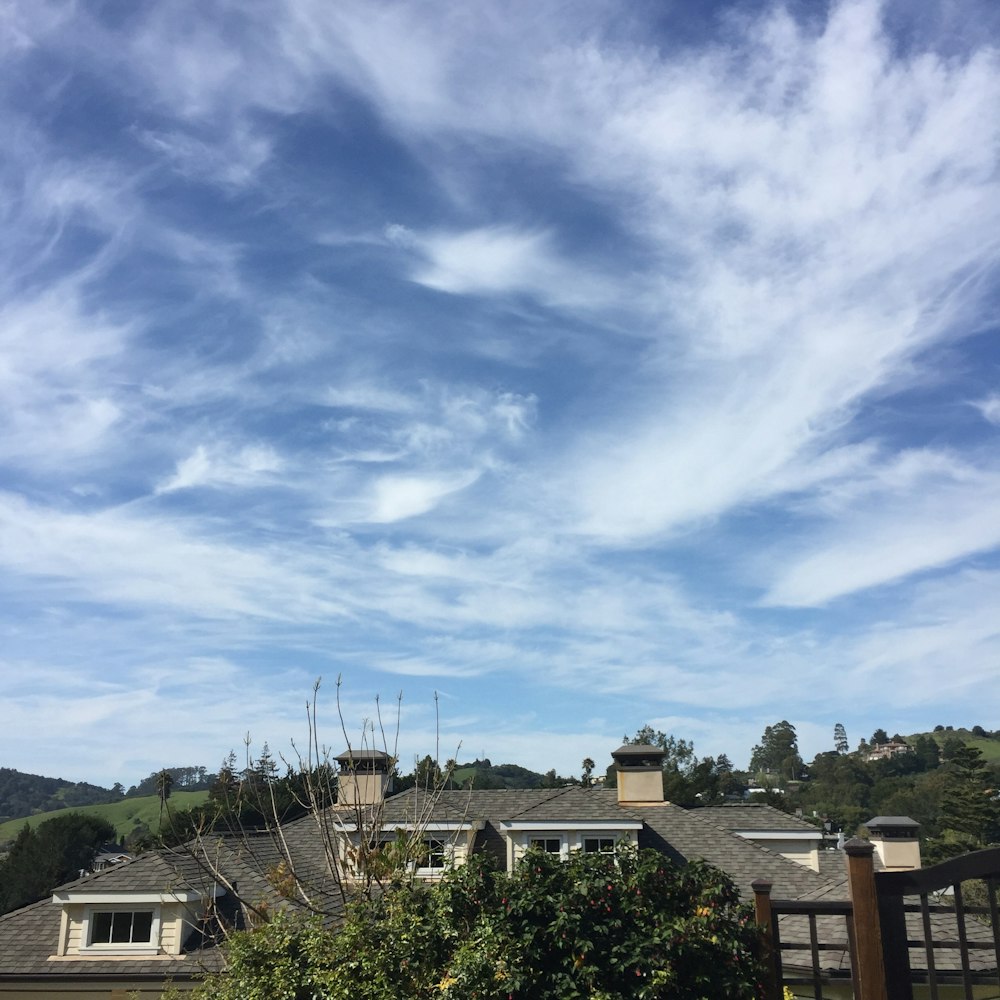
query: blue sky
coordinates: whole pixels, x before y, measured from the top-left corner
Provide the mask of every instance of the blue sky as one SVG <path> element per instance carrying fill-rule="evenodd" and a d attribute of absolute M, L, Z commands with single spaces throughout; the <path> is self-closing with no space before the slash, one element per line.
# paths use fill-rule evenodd
<path fill-rule="evenodd" d="M 324 0 L 147 3 L 14 1 L 0 5 L 2 151 L 0 175 L 0 764 L 76 779 L 129 784 L 163 764 L 216 763 L 247 734 L 279 751 L 303 736 L 303 705 L 321 675 L 323 738 L 339 751 L 334 680 L 352 733 L 402 691 L 402 761 L 434 750 L 438 698 L 441 752 L 577 773 L 584 755 L 604 764 L 623 736 L 647 722 L 743 765 L 766 724 L 792 720 L 806 756 L 831 747 L 836 721 L 858 738 L 943 724 L 997 726 L 1000 649 L 1000 176 L 1000 8 L 984 1 L 801 4 L 328 2 Z"/>

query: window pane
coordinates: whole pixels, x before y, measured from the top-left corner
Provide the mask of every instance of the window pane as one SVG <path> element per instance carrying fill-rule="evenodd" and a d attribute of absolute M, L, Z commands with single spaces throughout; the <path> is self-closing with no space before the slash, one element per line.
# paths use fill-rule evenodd
<path fill-rule="evenodd" d="M 424 842 L 424 853 L 419 863 L 419 867 L 437 869 L 445 867 L 445 844 L 443 841 L 431 839 Z"/>
<path fill-rule="evenodd" d="M 131 929 L 132 913 L 119 911 L 111 914 L 112 918 L 111 943 L 129 943 L 131 939 Z"/>
<path fill-rule="evenodd" d="M 151 941 L 153 915 L 151 911 L 137 912 L 133 915 L 132 932 L 132 941 L 135 943 L 147 943 Z"/>
<path fill-rule="evenodd" d="M 531 838 L 530 845 L 532 848 L 539 849 L 549 853 L 557 854 L 561 853 L 561 838 Z"/>
<path fill-rule="evenodd" d="M 93 914 L 91 922 L 91 943 L 109 943 L 111 939 L 112 912 L 101 911 Z"/>
<path fill-rule="evenodd" d="M 614 849 L 615 843 L 614 838 L 600 837 L 584 838 L 584 853 L 595 853 L 610 854 L 614 853 Z"/>
<path fill-rule="evenodd" d="M 152 937 L 153 911 L 95 911 L 91 917 L 90 944 L 116 944 L 149 943 Z"/>

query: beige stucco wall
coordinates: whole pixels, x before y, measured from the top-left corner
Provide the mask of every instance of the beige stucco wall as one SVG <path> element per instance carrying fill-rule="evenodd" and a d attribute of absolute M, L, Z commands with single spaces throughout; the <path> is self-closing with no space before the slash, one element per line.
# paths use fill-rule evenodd
<path fill-rule="evenodd" d="M 385 797 L 389 782 L 389 776 L 383 773 L 361 772 L 355 773 L 341 772 L 338 781 L 338 806 L 350 808 L 365 805 L 373 805 L 382 801 Z"/>
<path fill-rule="evenodd" d="M 650 803 L 660 803 L 664 801 L 663 788 L 663 772 L 658 769 L 631 770 L 619 768 L 617 776 L 618 801 L 635 804 Z"/>
<path fill-rule="evenodd" d="M 758 845 L 817 872 L 819 871 L 819 840 L 814 840 L 767 838 L 757 837 L 751 832 L 739 834 Z"/>
<path fill-rule="evenodd" d="M 921 857 L 919 844 L 917 840 L 902 840 L 888 839 L 884 840 L 872 835 L 872 841 L 886 871 L 912 870 L 921 868 Z"/>

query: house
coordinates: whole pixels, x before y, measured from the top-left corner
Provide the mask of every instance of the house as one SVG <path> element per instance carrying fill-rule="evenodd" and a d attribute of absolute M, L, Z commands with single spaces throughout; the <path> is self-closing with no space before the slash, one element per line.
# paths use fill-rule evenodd
<path fill-rule="evenodd" d="M 843 874 L 822 873 L 812 859 L 820 832 L 765 806 L 686 810 L 663 800 L 662 751 L 651 746 L 623 746 L 614 752 L 617 787 L 429 792 L 416 788 L 392 795 L 390 758 L 378 751 L 340 755 L 339 803 L 319 816 L 309 815 L 282 827 L 280 839 L 269 832 L 215 839 L 210 843 L 148 853 L 61 886 L 47 899 L 0 918 L 0 998 L 104 996 L 114 998 L 157 996 L 167 979 L 180 988 L 192 985 L 201 972 L 220 968 L 219 926 L 243 927 L 271 908 L 309 902 L 335 924 L 346 902 L 345 881 L 365 877 L 358 860 L 407 835 L 422 844 L 411 863 L 416 877 L 433 880 L 475 852 L 488 852 L 509 870 L 530 847 L 566 856 L 575 851 L 608 853 L 623 843 L 657 850 L 679 862 L 702 859 L 730 873 L 746 900 L 753 899 L 752 881 L 763 878 L 772 883 L 776 898 L 816 897 L 842 892 Z"/>
<path fill-rule="evenodd" d="M 101 847 L 95 856 L 93 861 L 91 870 L 95 872 L 103 870 L 112 865 L 119 864 L 132 859 L 133 855 L 118 845 L 114 844 L 106 844 Z"/>
<path fill-rule="evenodd" d="M 892 740 L 887 742 L 872 745 L 865 755 L 865 761 L 876 761 L 915 752 L 913 747 L 902 741 Z"/>

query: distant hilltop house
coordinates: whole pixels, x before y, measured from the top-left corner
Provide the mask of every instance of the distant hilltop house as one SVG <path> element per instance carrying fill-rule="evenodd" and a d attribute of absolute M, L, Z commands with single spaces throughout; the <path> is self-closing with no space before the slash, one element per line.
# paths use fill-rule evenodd
<path fill-rule="evenodd" d="M 767 805 L 741 804 L 688 810 L 663 800 L 662 749 L 629 744 L 614 751 L 616 787 L 442 791 L 433 794 L 415 787 L 393 795 L 390 758 L 380 751 L 346 752 L 339 757 L 338 802 L 318 818 L 311 815 L 284 825 L 280 839 L 267 832 L 214 839 L 210 866 L 189 847 L 149 852 L 57 888 L 51 897 L 0 918 L 0 998 L 158 997 L 166 982 L 189 990 L 203 971 L 222 968 L 220 927 L 243 928 L 251 921 L 247 901 L 264 908 L 297 906 L 274 873 L 289 872 L 333 927 L 343 912 L 344 898 L 332 867 L 351 873 L 365 839 L 387 844 L 408 833 L 420 838 L 422 849 L 410 865 L 415 877 L 433 881 L 474 853 L 489 853 L 508 871 L 532 847 L 565 857 L 574 851 L 611 853 L 624 844 L 653 849 L 678 862 L 702 859 L 729 873 L 746 901 L 754 899 L 753 881 L 764 879 L 777 899 L 847 899 L 843 853 L 823 850 L 820 829 Z M 902 846 L 907 864 L 919 865 L 915 825 L 883 818 L 881 864 L 889 866 Z"/>
<path fill-rule="evenodd" d="M 914 752 L 913 748 L 908 744 L 902 741 L 891 740 L 885 743 L 874 744 L 868 748 L 864 755 L 864 759 L 868 761 L 875 761 L 889 758 Z"/>
<path fill-rule="evenodd" d="M 118 845 L 112 844 L 104 844 L 95 856 L 92 865 L 92 871 L 96 873 L 115 865 L 124 863 L 133 859 L 133 855 Z"/>

